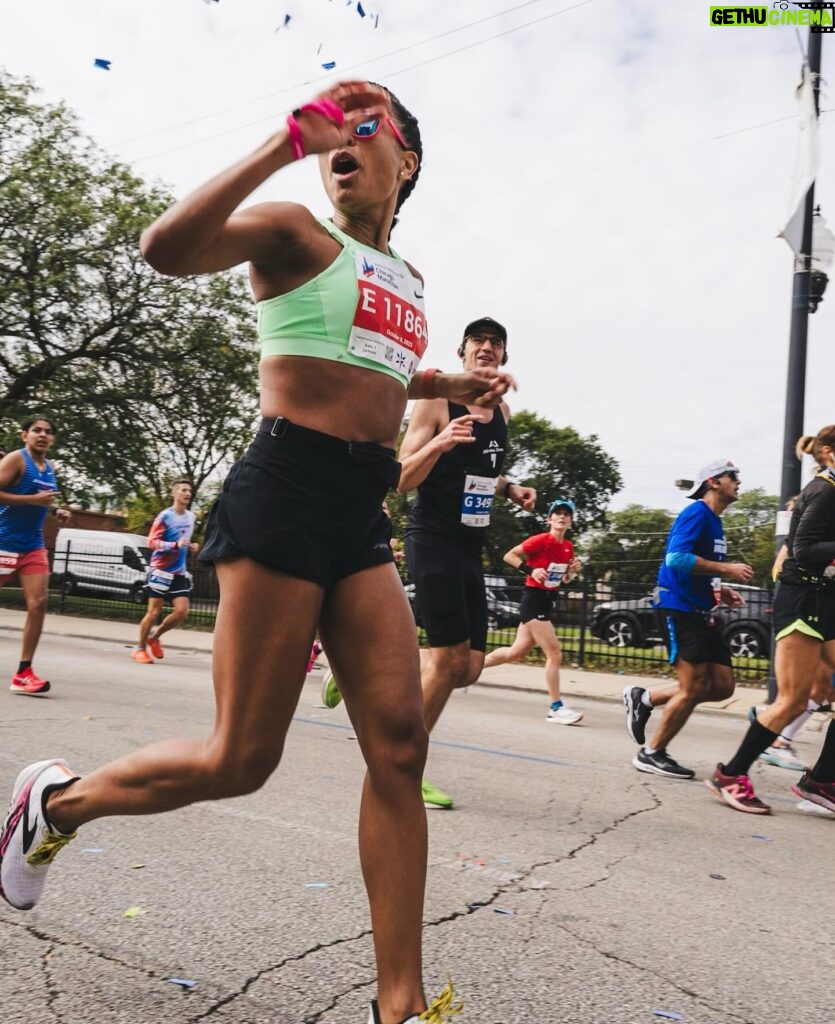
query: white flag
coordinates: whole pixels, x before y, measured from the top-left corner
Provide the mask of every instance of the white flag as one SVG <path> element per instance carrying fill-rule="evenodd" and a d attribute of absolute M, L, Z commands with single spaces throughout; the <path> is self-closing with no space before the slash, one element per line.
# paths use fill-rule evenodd
<path fill-rule="evenodd" d="M 797 91 L 797 96 L 800 107 L 800 139 L 796 171 L 793 178 L 791 199 L 787 222 L 777 237 L 784 238 L 797 255 L 801 250 L 805 200 L 809 189 L 815 181 L 820 164 L 820 156 L 818 132 L 818 122 L 814 98 L 814 85 L 809 66 L 804 64 L 801 83 Z"/>

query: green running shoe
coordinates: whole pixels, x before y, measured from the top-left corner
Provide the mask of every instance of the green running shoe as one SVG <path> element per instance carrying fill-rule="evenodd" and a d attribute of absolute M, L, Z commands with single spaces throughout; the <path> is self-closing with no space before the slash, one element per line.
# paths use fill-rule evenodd
<path fill-rule="evenodd" d="M 334 709 L 341 703 L 343 698 L 335 679 L 332 671 L 328 669 L 323 676 L 321 694 L 321 700 L 323 705 L 329 709 Z"/>
<path fill-rule="evenodd" d="M 422 782 L 422 793 L 425 806 L 429 808 L 452 809 L 454 805 L 454 801 L 452 797 L 429 782 L 425 778 Z"/>

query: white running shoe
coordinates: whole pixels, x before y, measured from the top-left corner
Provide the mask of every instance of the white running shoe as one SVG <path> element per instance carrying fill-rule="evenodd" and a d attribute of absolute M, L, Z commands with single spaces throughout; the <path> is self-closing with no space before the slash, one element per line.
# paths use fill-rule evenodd
<path fill-rule="evenodd" d="M 574 725 L 580 722 L 584 717 L 582 713 L 569 708 L 564 705 L 557 709 L 549 709 L 547 717 L 547 721 L 565 725 Z"/>
<path fill-rule="evenodd" d="M 786 769 L 803 772 L 807 771 L 808 767 L 798 756 L 793 748 L 789 743 L 782 746 L 770 746 L 759 755 L 759 760 L 772 765 Z"/>
<path fill-rule="evenodd" d="M 58 851 L 78 833 L 64 835 L 51 828 L 44 812 L 45 799 L 51 792 L 65 787 L 78 779 L 63 760 L 53 759 L 35 763 L 24 769 L 17 778 L 8 815 L 0 833 L 0 895 L 13 907 L 23 910 L 31 909 L 40 899 L 45 885 L 48 868 Z"/>

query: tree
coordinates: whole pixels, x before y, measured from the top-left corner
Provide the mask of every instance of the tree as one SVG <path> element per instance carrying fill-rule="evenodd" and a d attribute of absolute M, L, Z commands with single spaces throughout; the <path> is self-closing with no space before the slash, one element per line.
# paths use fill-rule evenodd
<path fill-rule="evenodd" d="M 737 502 L 730 506 L 723 516 L 723 523 L 728 545 L 728 560 L 743 561 L 751 565 L 755 573 L 752 583 L 759 586 L 771 587 L 771 570 L 775 555 L 775 533 L 776 517 L 779 506 L 779 498 L 765 493 L 763 489 L 758 488 L 743 493 Z"/>
<path fill-rule="evenodd" d="M 609 499 L 623 486 L 617 463 L 601 446 L 596 435 L 582 437 L 573 427 L 559 427 L 532 412 L 523 410 L 510 416 L 508 451 L 503 472 L 506 477 L 535 487 L 539 495 L 535 513 L 526 513 L 510 502 L 498 498 L 494 503 L 486 550 L 487 567 L 493 571 L 503 573 L 508 568 L 502 559 L 504 553 L 530 535 L 547 529 L 545 514 L 548 503 L 559 496 L 571 499 L 577 506 L 571 537 L 575 540 L 591 527 L 604 524 Z"/>
<path fill-rule="evenodd" d="M 648 508 L 638 504 L 631 504 L 622 510 L 610 514 L 607 529 L 595 531 L 584 544 L 580 553 L 585 563 L 585 575 L 592 579 L 607 579 L 617 582 L 641 584 L 650 588 L 654 585 L 658 569 L 663 557 L 667 535 L 674 519 L 673 515 L 665 510 Z"/>
<path fill-rule="evenodd" d="M 160 188 L 146 185 L 126 167 L 107 158 L 80 132 L 74 115 L 63 105 L 38 104 L 33 83 L 0 72 L 0 418 L 8 440 L 17 443 L 17 422 L 32 408 L 54 413 L 60 429 L 64 486 L 85 503 L 103 482 L 117 501 L 143 487 L 159 497 L 166 497 L 166 477 L 189 474 L 197 487 L 238 453 L 254 416 L 255 340 L 250 306 L 241 277 L 170 279 L 157 274 L 144 262 L 138 248 L 139 232 L 174 201 Z"/>

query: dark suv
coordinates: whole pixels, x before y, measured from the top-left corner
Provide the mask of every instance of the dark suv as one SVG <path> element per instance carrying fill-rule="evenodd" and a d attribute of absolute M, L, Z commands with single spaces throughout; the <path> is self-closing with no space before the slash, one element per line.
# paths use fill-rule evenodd
<path fill-rule="evenodd" d="M 594 606 L 590 628 L 592 634 L 610 645 L 618 647 L 637 646 L 648 646 L 664 643 L 663 612 L 652 606 L 653 595 L 649 594 L 636 599 L 603 602 Z M 745 598 L 746 604 L 737 609 L 722 605 L 715 613 L 734 657 L 767 657 L 770 645 L 773 594 L 769 590 L 734 584 L 733 588 Z"/>

